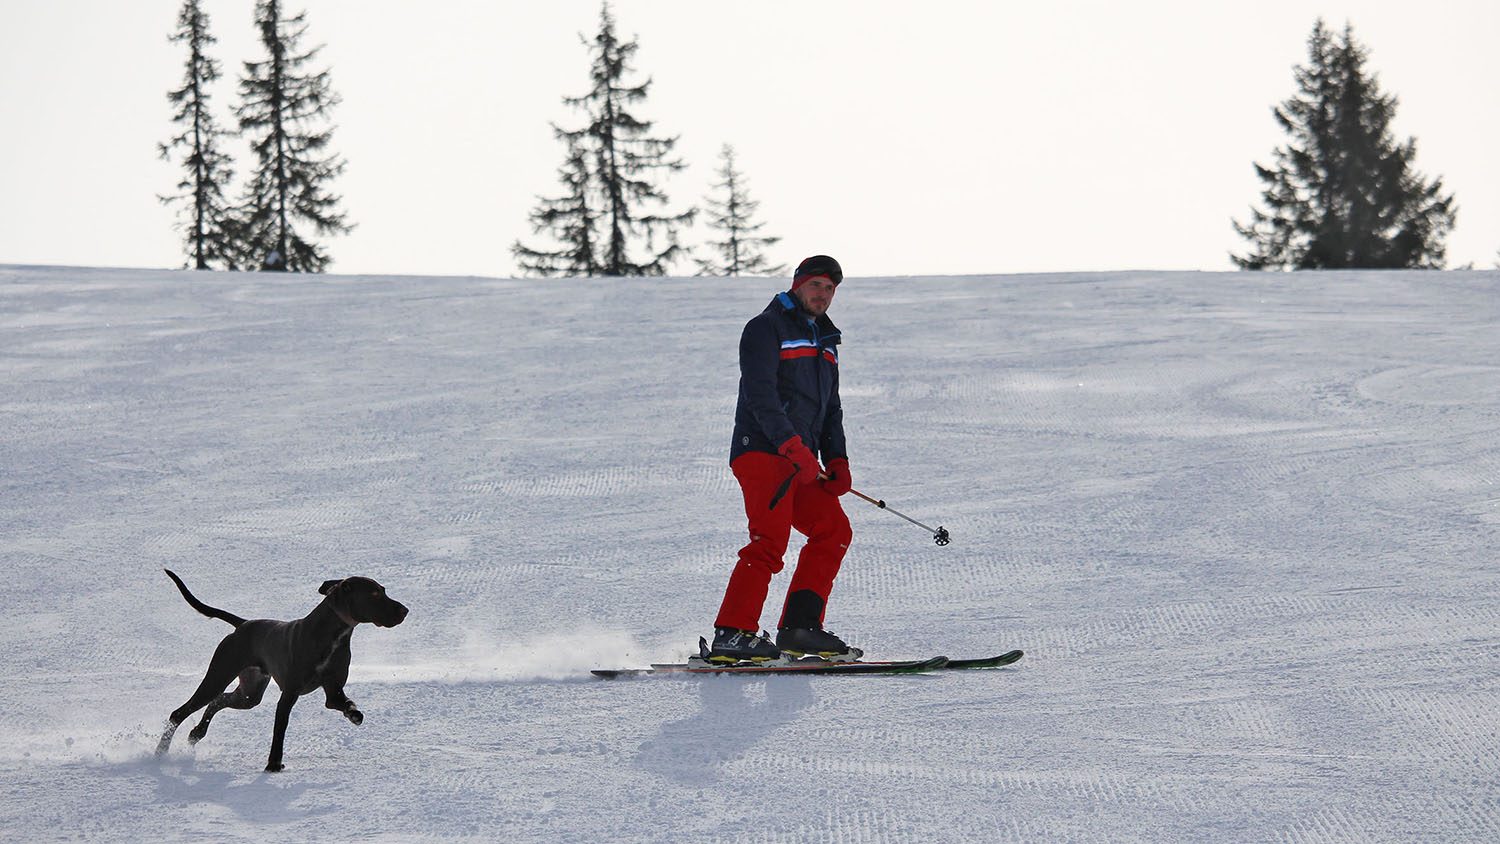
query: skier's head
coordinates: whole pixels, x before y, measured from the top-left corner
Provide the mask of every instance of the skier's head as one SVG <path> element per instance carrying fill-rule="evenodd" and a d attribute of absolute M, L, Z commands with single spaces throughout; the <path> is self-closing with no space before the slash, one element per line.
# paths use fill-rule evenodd
<path fill-rule="evenodd" d="M 825 255 L 816 255 L 804 259 L 795 270 L 791 289 L 795 291 L 810 279 L 818 277 L 828 278 L 836 287 L 842 280 L 843 276 L 839 263 L 832 257 Z"/>
<path fill-rule="evenodd" d="M 836 260 L 826 255 L 817 255 L 808 258 L 801 262 L 794 273 L 791 291 L 801 304 L 803 309 L 814 317 L 819 317 L 825 314 L 830 306 L 837 286 L 843 277 L 841 268 Z"/>

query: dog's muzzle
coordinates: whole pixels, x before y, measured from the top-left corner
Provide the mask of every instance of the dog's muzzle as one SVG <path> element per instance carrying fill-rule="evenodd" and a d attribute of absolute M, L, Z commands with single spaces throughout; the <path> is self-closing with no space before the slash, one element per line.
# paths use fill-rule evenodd
<path fill-rule="evenodd" d="M 391 606 L 382 610 L 381 617 L 374 622 L 379 627 L 389 628 L 401 624 L 405 619 L 409 611 L 407 607 L 399 602 L 391 601 Z"/>

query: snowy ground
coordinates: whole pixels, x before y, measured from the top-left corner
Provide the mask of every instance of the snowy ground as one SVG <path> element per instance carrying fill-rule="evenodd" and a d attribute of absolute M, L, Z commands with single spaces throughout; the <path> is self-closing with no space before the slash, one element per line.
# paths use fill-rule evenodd
<path fill-rule="evenodd" d="M 10 840 L 957 841 L 1497 841 L 1500 831 L 1500 273 L 1171 274 L 847 280 L 831 312 L 848 339 L 841 356 L 856 486 L 953 533 L 947 548 L 892 516 L 850 499 L 856 537 L 828 624 L 879 656 L 975 656 L 1021 646 L 1028 657 L 1012 669 L 906 677 L 596 681 L 586 670 L 680 656 L 707 629 L 744 528 L 727 457 L 738 329 L 779 287 L 765 280 L 559 281 L 318 277 L 0 267 L 0 756 L 0 837 Z M 204 601 L 246 616 L 294 618 L 315 605 L 321 580 L 360 572 L 380 580 L 413 610 L 403 627 L 358 629 L 350 693 L 367 717 L 358 728 L 306 697 L 292 715 L 285 774 L 263 775 L 274 706 L 221 714 L 204 743 L 151 756 L 164 716 L 188 697 L 226 625 L 194 614 L 160 570 L 172 567 Z"/>

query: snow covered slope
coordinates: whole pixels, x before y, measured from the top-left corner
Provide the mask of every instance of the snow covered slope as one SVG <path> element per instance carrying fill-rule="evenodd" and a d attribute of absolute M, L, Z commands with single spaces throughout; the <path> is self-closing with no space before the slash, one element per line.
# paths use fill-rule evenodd
<path fill-rule="evenodd" d="M 739 327 L 779 289 L 777 281 L 703 279 L 592 281 L 324 277 L 0 267 L 0 761 L 0 836 L 11 840 L 958 841 L 1495 841 L 1500 833 L 1500 273 L 1161 274 L 848 279 L 830 312 L 846 333 L 841 371 L 856 487 L 953 533 L 944 549 L 909 524 L 849 498 L 856 535 L 828 624 L 877 656 L 975 656 L 1021 646 L 1028 658 L 1006 670 L 905 677 L 600 681 L 586 670 L 681 656 L 708 628 L 744 526 L 727 459 Z M 357 573 L 379 578 L 412 612 L 398 629 L 359 628 L 349 692 L 367 716 L 357 728 L 307 696 L 293 713 L 283 775 L 263 775 L 274 706 L 220 715 L 204 743 L 151 756 L 164 716 L 188 697 L 226 625 L 193 613 L 160 570 L 172 567 L 204 601 L 245 616 L 294 618 L 315 605 L 321 580 Z"/>

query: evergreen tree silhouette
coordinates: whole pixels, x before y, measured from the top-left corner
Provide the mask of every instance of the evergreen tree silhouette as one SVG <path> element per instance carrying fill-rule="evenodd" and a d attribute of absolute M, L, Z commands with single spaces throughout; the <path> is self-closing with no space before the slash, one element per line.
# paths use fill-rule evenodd
<path fill-rule="evenodd" d="M 720 180 L 712 185 L 722 192 L 721 197 L 705 197 L 708 225 L 724 235 L 722 240 L 710 240 L 708 244 L 714 251 L 717 260 L 697 260 L 701 272 L 706 275 L 738 276 L 745 275 L 771 276 L 784 274 L 787 266 L 770 263 L 761 250 L 779 242 L 782 238 L 756 236 L 765 224 L 753 220 L 760 204 L 749 197 L 744 176 L 737 170 L 734 148 L 726 143 L 720 153 L 722 163 L 718 173 Z"/>
<path fill-rule="evenodd" d="M 512 246 L 512 252 L 523 273 L 542 276 L 596 276 L 602 271 L 597 261 L 594 229 L 597 224 L 597 211 L 590 203 L 590 187 L 591 173 L 585 151 L 576 143 L 569 143 L 567 159 L 558 174 L 567 192 L 563 196 L 555 198 L 539 198 L 539 206 L 531 212 L 530 218 L 535 234 L 551 230 L 562 245 L 559 249 L 550 251 L 533 249 L 518 241 Z"/>
<path fill-rule="evenodd" d="M 645 100 L 651 83 L 625 84 L 638 43 L 618 39 L 608 3 L 603 3 L 597 36 L 583 42 L 590 47 L 592 89 L 582 96 L 563 98 L 565 104 L 585 112 L 587 124 L 575 130 L 552 127 L 568 148 L 568 162 L 561 171 L 567 193 L 562 199 L 543 199 L 530 218 L 538 233 L 546 229 L 563 245 L 557 250 L 536 249 L 517 243 L 512 249 L 523 269 L 534 272 L 580 272 L 608 276 L 661 276 L 684 250 L 678 241 L 678 229 L 692 220 L 695 212 L 666 213 L 668 198 L 655 181 L 656 174 L 678 172 L 686 166 L 672 155 L 678 139 L 651 137 L 653 122 L 639 119 L 629 108 Z M 586 174 L 582 186 L 575 181 Z"/>
<path fill-rule="evenodd" d="M 1441 268 L 1445 258 L 1444 239 L 1452 227 L 1457 210 L 1451 194 L 1443 195 L 1441 178 L 1428 183 L 1414 168 L 1416 141 L 1395 142 L 1390 126 L 1398 100 L 1381 92 L 1375 77 L 1364 70 L 1368 51 L 1354 40 L 1352 27 L 1346 26 L 1341 39 L 1331 34 L 1319 19 L 1308 41 L 1309 65 L 1293 69 L 1299 92 L 1273 111 L 1278 124 L 1291 136 L 1288 144 L 1275 150 L 1275 164 L 1255 168 L 1265 187 L 1261 197 L 1265 208 L 1253 208 L 1249 225 L 1233 222 L 1237 232 L 1252 244 L 1249 253 L 1230 257 L 1243 269 L 1396 268 Z"/>
<path fill-rule="evenodd" d="M 219 127 L 212 114 L 210 87 L 220 76 L 220 64 L 206 52 L 217 41 L 210 33 L 210 17 L 201 9 L 199 0 L 185 0 L 178 16 L 178 28 L 168 40 L 187 44 L 188 58 L 182 87 L 168 93 L 168 100 L 177 108 L 172 122 L 180 124 L 181 132 L 158 147 L 161 158 L 171 161 L 173 150 L 182 150 L 184 175 L 176 187 L 179 193 L 158 198 L 165 204 L 180 203 L 188 265 L 201 271 L 216 266 L 235 270 L 241 249 L 234 239 L 236 230 L 231 204 L 224 196 L 232 177 L 232 158 L 220 149 L 220 141 L 231 134 Z"/>
<path fill-rule="evenodd" d="M 236 112 L 242 133 L 249 137 L 258 165 L 246 187 L 241 220 L 247 259 L 266 269 L 319 273 L 330 263 L 325 251 L 309 236 L 308 227 L 320 235 L 343 234 L 353 229 L 338 206 L 340 198 L 330 192 L 329 183 L 344 170 L 344 161 L 328 151 L 332 129 L 326 127 L 328 112 L 340 99 L 332 92 L 328 71 L 308 72 L 307 68 L 322 47 L 299 53 L 300 42 L 306 31 L 303 13 L 284 18 L 279 0 L 258 0 L 255 21 L 268 56 L 264 61 L 245 63 L 245 75 L 240 82 L 241 102 Z"/>

